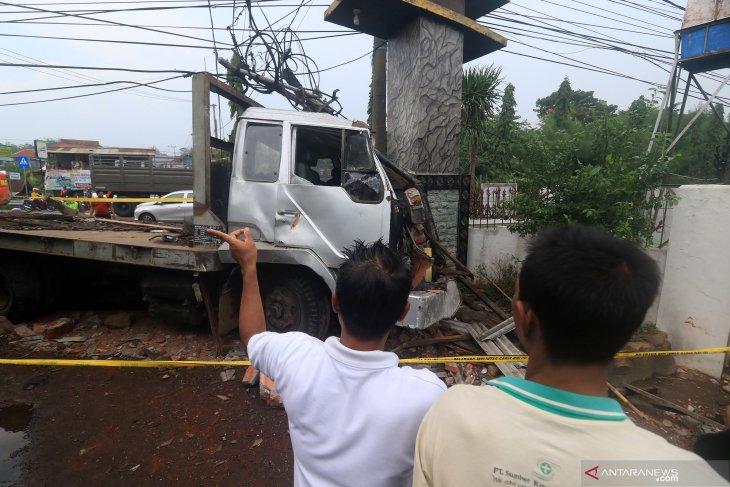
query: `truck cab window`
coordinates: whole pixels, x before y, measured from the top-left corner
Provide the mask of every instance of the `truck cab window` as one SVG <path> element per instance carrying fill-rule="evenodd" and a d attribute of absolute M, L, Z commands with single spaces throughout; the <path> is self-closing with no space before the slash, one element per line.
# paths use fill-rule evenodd
<path fill-rule="evenodd" d="M 282 127 L 278 125 L 271 125 L 251 123 L 246 126 L 243 163 L 244 167 L 244 177 L 247 181 L 274 182 L 278 180 L 282 141 Z"/>
<path fill-rule="evenodd" d="M 334 168 L 335 162 L 340 160 L 342 141 L 342 131 L 338 129 L 300 126 L 294 128 L 295 149 L 293 153 L 293 167 L 291 177 L 291 184 L 302 184 L 326 186 L 339 186 L 339 173 Z"/>

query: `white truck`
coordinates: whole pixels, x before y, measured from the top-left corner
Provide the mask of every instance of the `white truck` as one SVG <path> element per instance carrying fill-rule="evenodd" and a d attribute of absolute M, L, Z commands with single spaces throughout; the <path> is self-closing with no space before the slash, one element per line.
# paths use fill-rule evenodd
<path fill-rule="evenodd" d="M 184 225 L 190 237 L 175 233 L 159 235 L 114 223 L 73 219 L 60 224 L 47 220 L 0 218 L 0 314 L 16 320 L 26 318 L 62 301 L 69 303 L 69 290 L 82 283 L 93 286 L 92 294 L 102 294 L 106 283 L 113 292 L 142 298 L 151 310 L 192 322 L 208 321 L 216 337 L 236 329 L 241 281 L 227 246 L 209 235 L 205 229 L 214 228 L 226 231 L 246 226 L 251 228 L 257 241 L 262 295 L 268 327 L 278 332 L 300 330 L 320 337 L 336 331 L 329 302 L 339 265 L 346 259 L 342 251 L 357 239 L 369 242 L 380 238 L 412 259 L 414 290 L 410 295 L 411 310 L 401 325 L 420 329 L 454 314 L 461 301 L 454 281 L 423 284 L 424 275 L 433 261 L 428 255 L 429 235 L 436 234 L 424 194 L 419 193 L 418 181 L 373 151 L 368 130 L 363 124 L 324 114 L 266 109 L 206 74 L 193 76 L 193 218 Z M 211 91 L 219 94 L 246 108 L 238 120 L 237 137 L 233 145 L 210 136 L 209 105 Z M 211 160 L 211 147 L 231 151 L 230 158 Z"/>

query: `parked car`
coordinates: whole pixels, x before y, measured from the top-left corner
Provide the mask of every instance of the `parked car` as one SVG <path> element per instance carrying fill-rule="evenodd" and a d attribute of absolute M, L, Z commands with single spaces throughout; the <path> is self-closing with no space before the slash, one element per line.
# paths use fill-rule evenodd
<path fill-rule="evenodd" d="M 135 208 L 134 215 L 135 220 L 146 222 L 164 221 L 171 222 L 183 222 L 186 216 L 191 218 L 193 209 L 193 202 L 177 202 L 173 201 L 169 202 L 159 201 L 157 202 L 149 202 L 140 204 Z M 161 198 L 165 199 L 193 198 L 193 190 L 183 190 L 167 194 Z"/>

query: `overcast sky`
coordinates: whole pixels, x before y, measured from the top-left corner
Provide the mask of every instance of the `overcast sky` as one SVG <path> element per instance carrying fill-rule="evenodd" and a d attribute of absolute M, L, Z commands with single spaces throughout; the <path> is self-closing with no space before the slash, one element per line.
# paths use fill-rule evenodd
<path fill-rule="evenodd" d="M 473 65 L 495 64 L 501 66 L 505 81 L 515 84 L 519 115 L 535 124 L 534 101 L 556 90 L 565 75 L 569 76 L 574 89 L 595 90 L 596 96 L 624 108 L 639 95 L 650 95 L 650 83 L 554 63 L 558 61 L 665 85 L 674 47 L 673 31 L 680 28 L 683 12 L 662 0 L 517 0 L 481 20 L 511 41 L 506 49 L 473 61 Z M 0 63 L 23 63 L 144 69 L 216 70 L 211 42 L 211 20 L 208 8 L 104 12 L 97 10 L 162 6 L 208 6 L 204 0 L 182 0 L 138 3 L 119 0 L 101 2 L 35 0 L 22 6 L 0 6 Z M 86 94 L 126 86 L 121 85 L 19 94 L 0 94 L 0 141 L 23 143 L 38 138 L 69 138 L 98 140 L 105 146 L 152 147 L 168 153 L 191 144 L 190 78 L 182 78 L 154 85 L 180 93 L 143 88 L 60 101 L 11 106 L 7 104 Z M 337 88 L 345 117 L 365 120 L 371 68 L 372 37 L 361 34 L 345 35 L 345 29 L 323 21 L 325 3 L 311 0 L 293 16 L 298 0 L 278 0 L 267 3 L 264 10 L 254 6 L 256 23 L 261 27 L 277 20 L 275 28 L 290 26 L 303 38 L 337 35 L 326 39 L 302 41 L 305 50 L 321 71 L 320 90 L 330 92 Z M 136 73 L 46 69 L 0 66 L 0 93 L 123 80 L 146 82 L 164 79 L 175 74 Z M 225 28 L 234 22 L 234 3 L 227 0 L 211 0 L 215 34 L 221 54 L 229 58 L 231 38 Z M 22 37 L 17 36 L 65 37 L 104 40 L 182 44 L 206 48 L 170 47 Z M 253 94 L 254 99 L 269 107 L 288 107 L 288 103 L 276 95 Z M 110 24 L 112 22 L 133 25 L 200 38 L 195 39 Z M 221 113 L 223 132 L 229 133 L 233 126 L 225 106 Z M 630 53 L 594 47 L 595 43 L 625 47 Z M 247 27 L 245 12 L 238 20 L 236 28 Z M 363 58 L 334 69 L 326 69 L 359 57 Z M 707 79 L 705 89 L 713 90 L 717 83 Z M 652 54 L 653 63 L 635 54 Z M 68 14 L 34 11 L 26 7 Z M 549 61 L 522 56 L 516 53 L 543 58 Z M 686 0 L 675 0 L 675 4 L 686 5 Z M 334 31 L 327 34 L 305 31 Z"/>

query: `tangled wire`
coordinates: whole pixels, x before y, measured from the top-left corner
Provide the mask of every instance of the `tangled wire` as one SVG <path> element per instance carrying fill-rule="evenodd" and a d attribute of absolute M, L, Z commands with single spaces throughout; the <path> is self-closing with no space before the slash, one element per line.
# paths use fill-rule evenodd
<path fill-rule="evenodd" d="M 297 34 L 289 26 L 275 31 L 269 23 L 269 29 L 263 30 L 258 27 L 254 18 L 250 0 L 246 0 L 246 7 L 250 28 L 253 32 L 248 39 L 240 43 L 236 40 L 233 25 L 228 27 L 237 55 L 232 63 L 222 63 L 239 78 L 246 91 L 250 89 L 263 94 L 279 93 L 286 97 L 293 107 L 307 111 L 322 112 L 338 115 L 343 110 L 336 96 L 338 89 L 330 95 L 319 90 L 319 71 L 314 60 L 305 53 L 303 45 Z"/>

